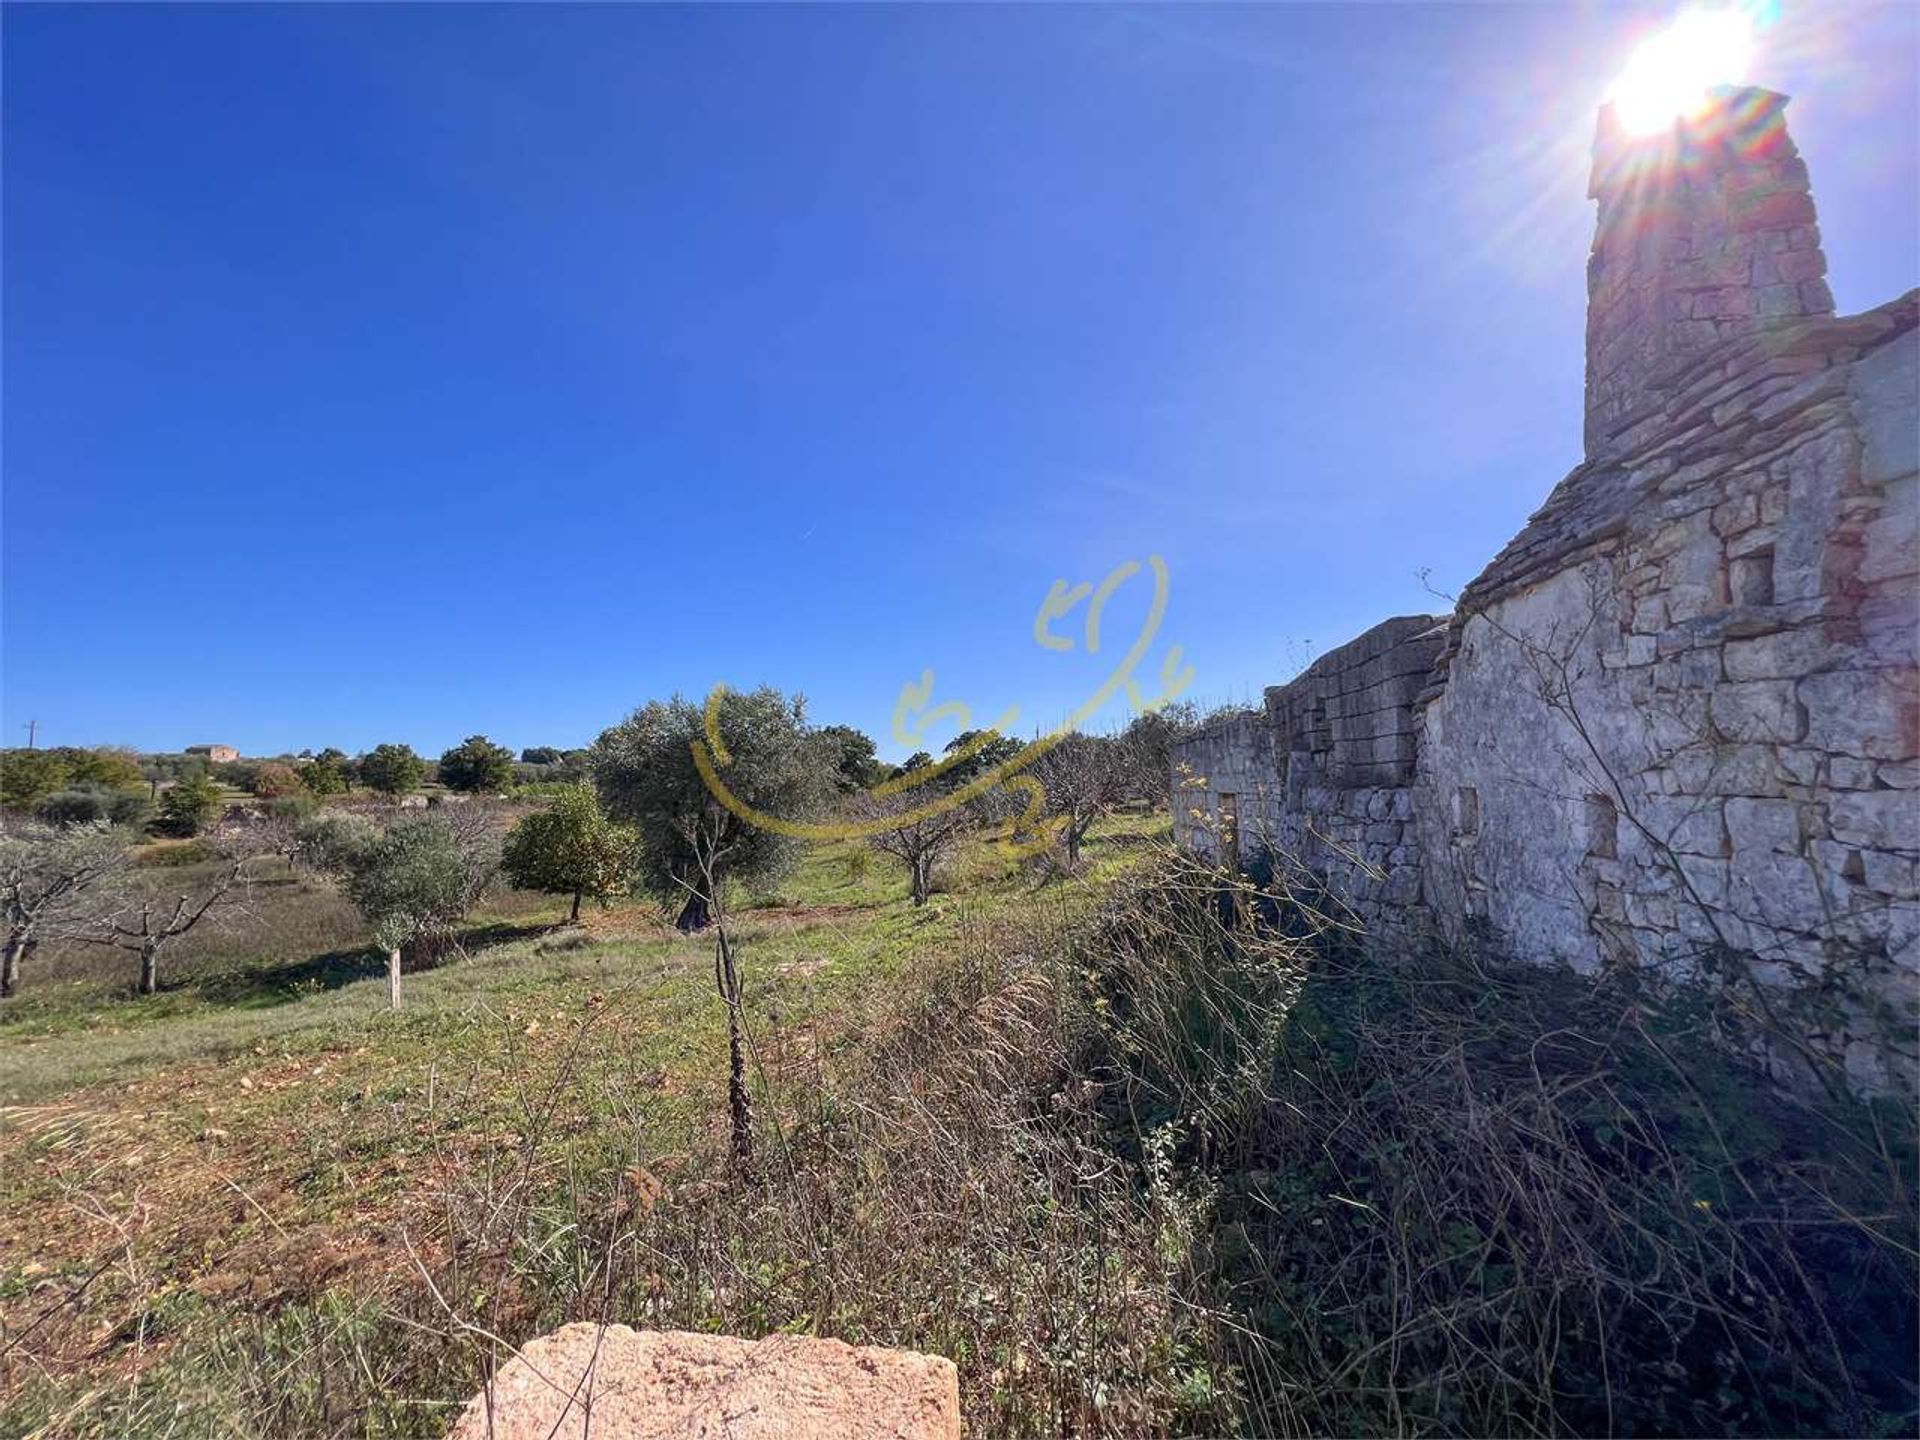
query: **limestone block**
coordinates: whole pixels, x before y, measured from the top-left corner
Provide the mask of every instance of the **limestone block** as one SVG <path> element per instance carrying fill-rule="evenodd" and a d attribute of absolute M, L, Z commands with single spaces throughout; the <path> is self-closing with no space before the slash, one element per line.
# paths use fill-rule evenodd
<path fill-rule="evenodd" d="M 1641 820 L 1656 839 L 1679 856 L 1725 857 L 1730 849 L 1721 800 L 1689 796 L 1673 797 L 1648 797 L 1641 802 Z"/>
<path fill-rule="evenodd" d="M 1725 684 L 1714 691 L 1711 700 L 1711 716 L 1721 732 L 1732 739 L 1750 742 L 1798 742 L 1807 731 L 1808 718 L 1796 696 L 1794 684 L 1786 679 Z"/>
<path fill-rule="evenodd" d="M 1892 790 L 1837 792 L 1830 798 L 1827 809 L 1829 829 L 1835 840 L 1865 848 L 1888 850 L 1920 851 L 1920 801 L 1912 793 Z"/>
<path fill-rule="evenodd" d="M 1916 702 L 1909 680 L 1876 672 L 1836 671 L 1807 677 L 1799 682 L 1798 695 L 1804 705 L 1807 743 L 1830 752 L 1880 760 L 1904 761 L 1914 756 L 1916 736 L 1920 734 L 1920 702 Z"/>
<path fill-rule="evenodd" d="M 1721 653 L 1727 679 L 1735 681 L 1788 678 L 1806 675 L 1834 663 L 1840 654 L 1820 627 L 1809 627 L 1727 641 Z"/>
<path fill-rule="evenodd" d="M 1797 854 L 1801 847 L 1801 829 L 1798 808 L 1788 800 L 1735 797 L 1725 801 L 1724 812 L 1727 835 L 1736 854 L 1747 851 Z"/>
<path fill-rule="evenodd" d="M 1920 789 L 1920 759 L 1880 764 L 1874 773 L 1881 784 L 1900 790 Z"/>
<path fill-rule="evenodd" d="M 720 1435 L 747 1440 L 959 1440 L 958 1373 L 950 1360 L 921 1354 L 784 1334 L 754 1343 L 730 1337 L 579 1323 L 532 1341 L 498 1371 L 492 1386 L 469 1402 L 448 1440 L 687 1440 Z"/>
<path fill-rule="evenodd" d="M 1920 482 L 1911 477 L 1888 486 L 1886 511 L 1866 526 L 1864 533 L 1864 553 L 1857 577 L 1867 582 L 1920 575 L 1920 504 L 1916 504 L 1916 491 L 1920 489 Z"/>
<path fill-rule="evenodd" d="M 1916 882 L 1917 861 L 1915 855 L 1873 850 L 1862 850 L 1861 857 L 1865 885 L 1875 893 L 1895 899 L 1911 900 L 1920 894 L 1920 886 Z"/>
<path fill-rule="evenodd" d="M 1871 762 L 1847 756 L 1834 756 L 1829 763 L 1828 784 L 1834 789 L 1863 790 L 1873 788 L 1875 783 L 1875 767 Z"/>

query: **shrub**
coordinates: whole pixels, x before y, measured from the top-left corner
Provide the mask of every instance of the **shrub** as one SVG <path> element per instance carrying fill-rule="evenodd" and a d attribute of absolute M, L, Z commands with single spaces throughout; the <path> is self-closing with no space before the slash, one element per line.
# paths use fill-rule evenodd
<path fill-rule="evenodd" d="M 65 789 L 48 796 L 39 807 L 40 818 L 54 824 L 107 824 L 119 826 L 135 826 L 144 822 L 151 808 L 145 794 L 90 784 Z"/>
<path fill-rule="evenodd" d="M 1312 914 L 1286 897 L 1183 867 L 1144 883 L 1076 955 L 1097 1022 L 1081 1060 L 1119 1137 L 1148 1164 L 1154 1141 L 1216 1193 L 1211 1250 L 1218 1296 L 1247 1321 L 1235 1338 L 1235 1368 L 1248 1379 L 1252 1430 L 1288 1434 L 1910 1434 L 1916 1377 L 1915 1122 L 1911 1107 L 1787 1095 L 1740 1049 L 1720 1042 L 1730 1017 L 1707 993 L 1637 978 L 1495 964 L 1469 951 L 1372 958 L 1313 935 Z"/>
<path fill-rule="evenodd" d="M 254 767 L 248 786 L 252 794 L 263 799 L 271 799 L 305 792 L 305 786 L 291 765 L 276 761 L 268 761 Z"/>
<path fill-rule="evenodd" d="M 366 817 L 349 811 L 324 810 L 298 823 L 295 834 L 297 858 L 318 872 L 343 877 L 350 873 L 358 856 L 371 847 L 380 837 L 380 829 Z"/>
<path fill-rule="evenodd" d="M 161 792 L 154 828 L 162 834 L 179 838 L 196 836 L 221 813 L 224 807 L 220 792 L 212 782 L 203 777 L 179 782 Z"/>

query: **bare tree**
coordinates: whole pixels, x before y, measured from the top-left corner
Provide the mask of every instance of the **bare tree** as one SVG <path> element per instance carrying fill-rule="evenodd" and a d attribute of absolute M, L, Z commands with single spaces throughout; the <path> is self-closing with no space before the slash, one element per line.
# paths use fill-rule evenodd
<path fill-rule="evenodd" d="M 1060 831 L 1068 865 L 1077 867 L 1083 842 L 1093 823 L 1126 797 L 1130 785 L 1121 745 L 1113 739 L 1072 733 L 1052 745 L 1037 760 L 1031 770 L 1046 791 L 1049 807 L 1060 819 Z"/>
<path fill-rule="evenodd" d="M 0 914 L 6 925 L 4 952 L 0 952 L 0 997 L 11 996 L 17 988 L 21 963 L 47 933 L 58 933 L 78 924 L 106 884 L 118 878 L 129 865 L 124 836 L 97 825 L 58 827 L 23 825 L 0 837 Z"/>
<path fill-rule="evenodd" d="M 139 955 L 138 991 L 142 994 L 156 994 L 161 953 L 176 940 L 193 930 L 236 885 L 251 854 L 244 852 L 224 856 L 215 875 L 190 891 L 176 895 L 170 904 L 163 898 L 150 895 L 133 896 L 98 916 L 93 923 L 79 930 L 73 938 L 94 944 L 122 949 Z"/>
<path fill-rule="evenodd" d="M 924 792 L 908 792 L 901 796 L 864 797 L 856 809 L 867 820 L 893 819 L 898 823 L 870 837 L 869 844 L 876 850 L 902 861 L 909 869 L 912 904 L 920 906 L 931 896 L 933 875 L 938 864 L 957 846 L 974 822 L 975 815 L 963 804 L 925 814 L 929 801 Z"/>

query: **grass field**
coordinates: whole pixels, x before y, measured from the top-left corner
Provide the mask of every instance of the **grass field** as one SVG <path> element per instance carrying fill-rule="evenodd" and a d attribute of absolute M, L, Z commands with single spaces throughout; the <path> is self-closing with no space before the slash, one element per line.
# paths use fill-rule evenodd
<path fill-rule="evenodd" d="M 405 1009 L 387 1011 L 381 965 L 350 907 L 317 881 L 268 870 L 223 928 L 193 935 L 169 958 L 160 995 L 133 997 L 129 957 L 106 952 L 46 956 L 0 1016 L 0 1419 L 0 1434 L 84 1433 L 83 1416 L 180 1348 L 299 1307 L 354 1307 L 418 1282 L 439 1240 L 500 1195 L 579 1196 L 583 1177 L 627 1169 L 670 1175 L 722 1115 L 726 1044 L 709 940 L 677 936 L 650 907 L 626 904 L 564 928 L 564 899 L 507 892 L 490 900 L 465 938 L 467 957 L 407 976 Z M 852 843 L 815 847 L 775 894 L 738 897 L 736 913 L 759 1083 L 857 1044 L 917 967 L 1008 945 L 1087 904 L 1165 834 L 1165 817 L 1124 816 L 1095 831 L 1081 876 L 1050 880 L 982 840 L 957 857 L 929 905 L 908 904 L 904 871 Z M 195 878 L 185 867 L 152 872 L 161 887 Z"/>

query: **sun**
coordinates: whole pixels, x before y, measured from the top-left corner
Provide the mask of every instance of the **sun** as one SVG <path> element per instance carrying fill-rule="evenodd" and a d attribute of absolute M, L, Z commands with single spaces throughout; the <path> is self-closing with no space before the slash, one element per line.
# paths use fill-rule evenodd
<path fill-rule="evenodd" d="M 1746 15 L 1734 9 L 1684 11 L 1667 29 L 1641 43 L 1608 93 L 1620 124 L 1631 134 L 1647 135 L 1671 126 L 1676 120 L 1697 114 L 1705 107 L 1710 87 L 1743 82 L 1754 48 L 1752 26 Z"/>

